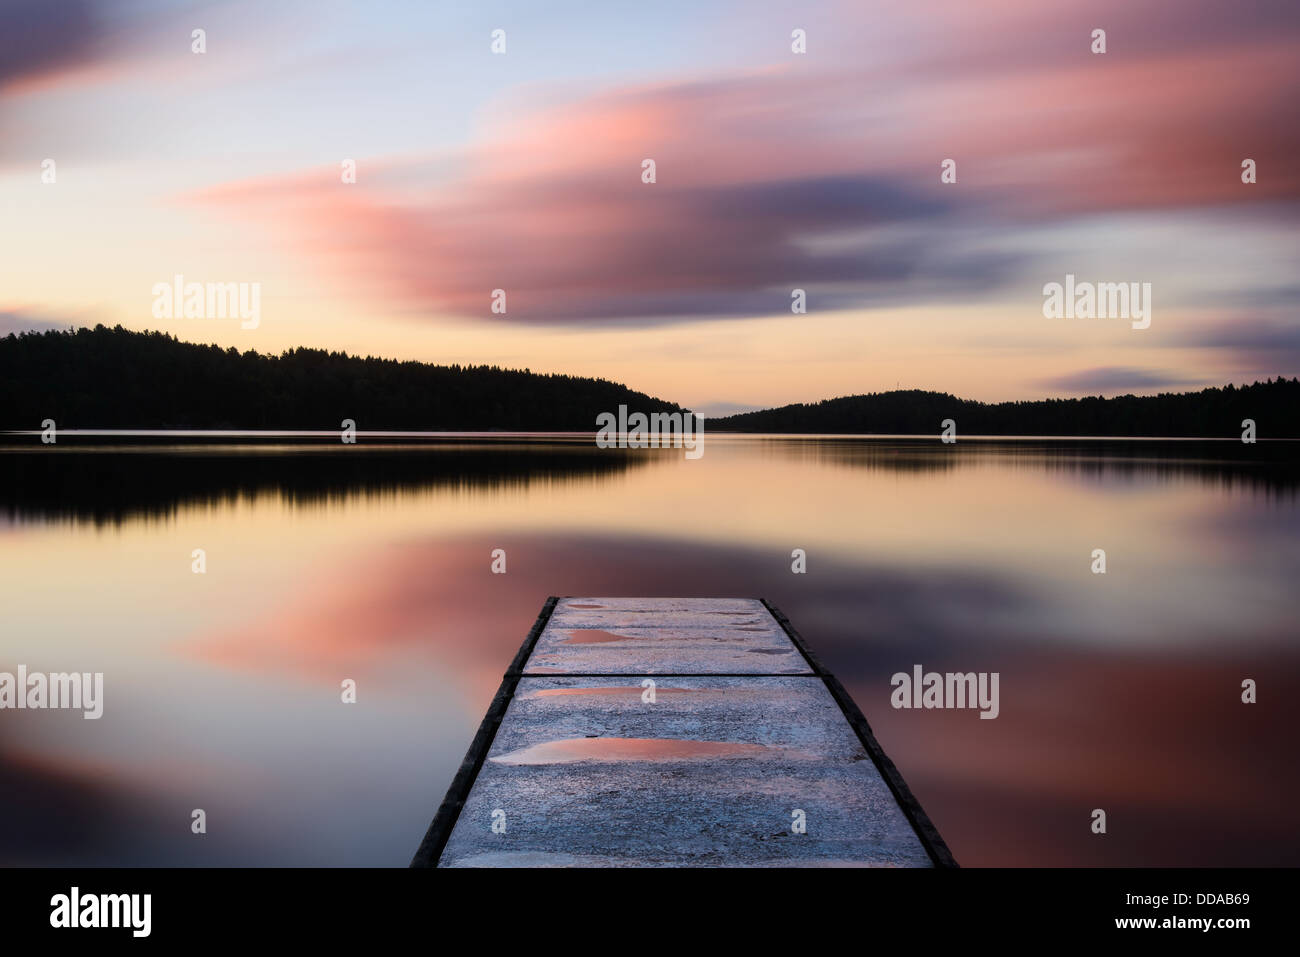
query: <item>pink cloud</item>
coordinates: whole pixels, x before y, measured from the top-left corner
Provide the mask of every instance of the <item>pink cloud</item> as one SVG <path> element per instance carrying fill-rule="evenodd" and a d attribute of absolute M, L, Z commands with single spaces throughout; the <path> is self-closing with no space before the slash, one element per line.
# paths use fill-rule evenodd
<path fill-rule="evenodd" d="M 912 298 L 995 282 L 1001 262 L 951 248 L 954 224 L 1004 229 L 1086 213 L 1296 200 L 1300 178 L 1290 160 L 1300 146 L 1295 126 L 1280 121 L 1300 90 L 1292 42 L 1261 42 L 1177 50 L 1143 58 L 1071 56 L 1000 71 L 981 61 L 949 73 L 868 70 L 820 75 L 770 69 L 727 78 L 626 88 L 535 112 L 456 155 L 422 160 L 362 162 L 357 186 L 341 185 L 337 170 L 313 170 L 287 178 L 228 184 L 194 198 L 256 223 L 272 222 L 327 272 L 414 310 L 488 317 L 491 289 L 507 290 L 510 321 L 677 319 L 777 311 L 794 285 L 828 284 L 848 303 L 906 291 Z M 854 233 L 887 237 L 895 226 L 907 227 L 904 238 L 819 249 L 810 240 Z M 1247 188 L 1240 183 L 1240 162 L 1247 156 L 1259 162 L 1261 182 Z M 958 160 L 959 185 L 939 185 L 939 162 L 948 156 Z M 658 183 L 641 183 L 641 162 L 655 159 Z"/>

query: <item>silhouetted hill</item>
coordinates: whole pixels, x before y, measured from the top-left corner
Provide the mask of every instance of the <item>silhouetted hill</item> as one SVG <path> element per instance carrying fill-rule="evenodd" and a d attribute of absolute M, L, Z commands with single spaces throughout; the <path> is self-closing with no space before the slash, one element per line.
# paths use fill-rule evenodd
<path fill-rule="evenodd" d="M 95 428 L 293 429 L 334 430 L 348 417 L 362 430 L 458 431 L 594 431 L 597 414 L 616 411 L 620 404 L 644 413 L 681 411 L 681 407 L 603 379 L 539 374 L 490 366 L 444 366 L 298 348 L 277 356 L 182 342 L 162 332 L 138 332 L 101 326 L 91 329 L 10 335 L 0 340 L 0 430 L 39 430 L 43 419 L 53 419 L 60 429 Z M 958 435 L 1239 437 L 1242 419 L 1255 419 L 1260 438 L 1300 437 L 1300 380 L 1280 378 L 1239 388 L 1230 385 L 1194 393 L 1045 400 L 986 404 L 941 393 L 912 390 L 850 396 L 706 420 L 710 431 L 851 434 L 940 434 L 943 419 L 955 419 Z"/>
<path fill-rule="evenodd" d="M 1244 418 L 1255 420 L 1259 438 L 1300 437 L 1300 380 L 1280 378 L 1239 388 L 1230 385 L 1194 393 L 1024 401 L 987 404 L 934 392 L 908 390 L 843 397 L 708 420 L 711 431 L 791 433 L 939 435 L 943 419 L 954 419 L 958 435 L 984 435 L 1206 437 L 1240 437 Z"/>
<path fill-rule="evenodd" d="M 101 326 L 91 329 L 11 335 L 0 340 L 0 430 L 39 429 L 44 419 L 53 419 L 59 428 L 338 429 L 343 418 L 352 418 L 360 430 L 458 431 L 594 431 L 599 412 L 616 412 L 620 404 L 644 413 L 680 411 L 680 407 L 607 380 L 502 369 L 495 366 L 447 366 L 372 358 L 298 347 L 278 356 L 182 342 L 161 332 L 138 332 Z"/>

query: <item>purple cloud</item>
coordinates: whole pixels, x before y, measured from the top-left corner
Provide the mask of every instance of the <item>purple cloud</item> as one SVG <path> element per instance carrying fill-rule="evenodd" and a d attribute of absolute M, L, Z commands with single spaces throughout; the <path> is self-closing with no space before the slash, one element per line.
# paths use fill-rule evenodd
<path fill-rule="evenodd" d="M 24 80 L 32 79 L 86 62 L 94 56 L 100 40 L 100 27 L 87 0 L 0 0 L 0 89 Z"/>
<path fill-rule="evenodd" d="M 1186 386 L 1190 381 L 1184 377 L 1142 368 L 1122 366 L 1108 366 L 1088 369 L 1039 381 L 1041 386 L 1066 392 L 1092 395 L 1101 394 L 1121 394 L 1136 390 L 1148 390 L 1176 386 Z"/>

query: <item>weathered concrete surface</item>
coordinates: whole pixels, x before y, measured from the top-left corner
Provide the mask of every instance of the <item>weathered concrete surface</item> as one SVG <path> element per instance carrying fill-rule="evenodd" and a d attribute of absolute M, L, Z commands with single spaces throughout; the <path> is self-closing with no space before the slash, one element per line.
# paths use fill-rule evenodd
<path fill-rule="evenodd" d="M 755 599 L 647 599 L 571 598 L 560 600 L 524 670 L 527 674 L 810 674 L 808 664 L 764 606 Z"/>
<path fill-rule="evenodd" d="M 655 703 L 647 703 L 639 679 L 523 677 L 442 856 L 440 866 L 931 866 L 929 857 L 834 700 L 818 677 L 664 678 L 656 681 Z M 805 812 L 806 834 L 791 831 L 796 809 Z M 505 833 L 493 833 L 493 811 L 504 811 Z"/>
<path fill-rule="evenodd" d="M 737 599 L 633 599 L 577 598 L 561 600 L 538 640 L 438 860 L 439 866 L 931 866 L 931 858 L 835 698 L 761 602 Z M 795 811 L 802 811 L 806 833 L 794 831 Z M 642 675 L 654 680 L 654 701 L 649 700 Z"/>
<path fill-rule="evenodd" d="M 606 597 L 569 597 L 559 599 L 555 611 L 556 615 L 569 611 L 595 608 L 624 611 L 652 612 L 658 614 L 671 611 L 700 612 L 711 611 L 720 613 L 766 611 L 758 599 L 740 598 Z"/>

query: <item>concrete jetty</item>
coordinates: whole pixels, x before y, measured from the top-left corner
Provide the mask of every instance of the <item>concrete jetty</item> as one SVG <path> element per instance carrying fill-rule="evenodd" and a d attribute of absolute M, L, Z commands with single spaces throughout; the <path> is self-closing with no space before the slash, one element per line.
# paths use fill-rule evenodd
<path fill-rule="evenodd" d="M 568 598 L 549 598 L 506 675 L 412 863 L 412 867 L 827 866 L 956 867 L 952 855 L 839 682 L 822 668 L 785 616 L 764 600 L 724 598 Z"/>

